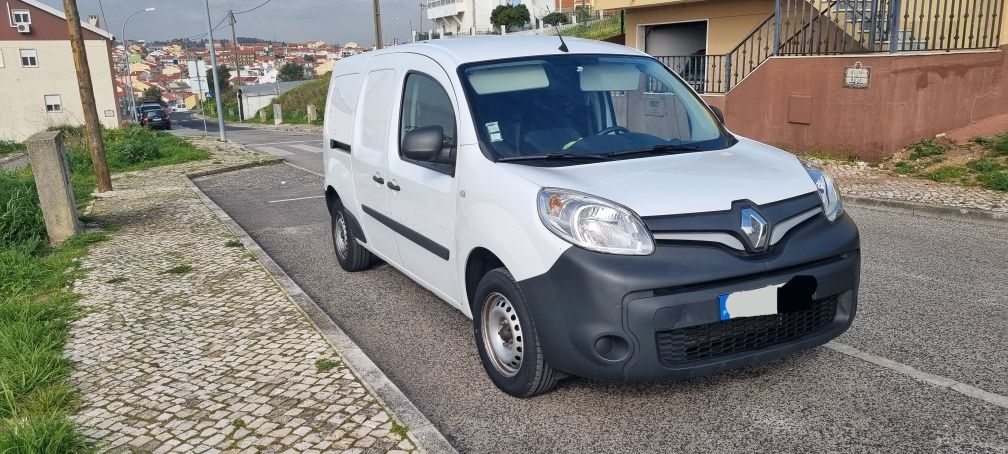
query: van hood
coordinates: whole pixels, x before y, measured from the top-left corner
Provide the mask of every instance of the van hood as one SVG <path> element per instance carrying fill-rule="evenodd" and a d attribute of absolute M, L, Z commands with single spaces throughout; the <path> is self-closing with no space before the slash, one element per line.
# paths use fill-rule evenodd
<path fill-rule="evenodd" d="M 817 189 L 800 161 L 793 155 L 761 143 L 739 137 L 739 142 L 727 149 L 557 167 L 540 167 L 516 164 L 504 164 L 514 173 L 540 186 L 570 189 L 601 197 L 628 207 L 642 217 L 664 215 L 731 210 L 732 201 L 745 200 L 761 205 L 813 192 Z"/>

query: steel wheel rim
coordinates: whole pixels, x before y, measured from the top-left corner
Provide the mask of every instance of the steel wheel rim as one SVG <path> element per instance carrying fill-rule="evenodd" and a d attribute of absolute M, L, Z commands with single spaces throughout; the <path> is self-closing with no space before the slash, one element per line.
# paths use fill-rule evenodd
<path fill-rule="evenodd" d="M 337 253 L 341 258 L 345 258 L 347 255 L 349 246 L 348 241 L 346 224 L 342 213 L 337 212 L 335 221 L 335 231 L 333 232 L 334 240 L 336 245 Z"/>
<path fill-rule="evenodd" d="M 508 299 L 498 292 L 492 292 L 484 301 L 481 315 L 482 333 L 483 344 L 491 363 L 497 371 L 506 377 L 512 377 L 516 375 L 521 367 L 524 355 L 524 345 L 520 322 L 514 307 Z"/>

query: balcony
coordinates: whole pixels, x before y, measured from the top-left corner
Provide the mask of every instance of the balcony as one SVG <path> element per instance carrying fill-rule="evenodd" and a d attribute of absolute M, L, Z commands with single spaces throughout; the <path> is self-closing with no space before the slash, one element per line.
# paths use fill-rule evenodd
<path fill-rule="evenodd" d="M 454 16 L 461 12 L 463 6 L 461 0 L 432 0 L 427 3 L 427 17 L 429 20 L 433 20 L 445 17 Z"/>

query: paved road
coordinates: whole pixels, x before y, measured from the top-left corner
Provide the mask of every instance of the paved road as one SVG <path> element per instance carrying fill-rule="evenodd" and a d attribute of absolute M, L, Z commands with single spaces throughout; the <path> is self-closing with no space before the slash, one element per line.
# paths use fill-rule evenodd
<path fill-rule="evenodd" d="M 1008 334 L 1008 236 L 1003 229 L 950 219 L 913 216 L 888 210 L 849 208 L 862 230 L 864 248 L 861 303 L 855 325 L 838 341 L 849 353 L 823 347 L 775 362 L 703 378 L 652 384 L 623 385 L 579 379 L 566 380 L 552 393 L 529 400 L 513 399 L 494 389 L 478 362 L 469 320 L 386 264 L 361 273 L 345 274 L 335 262 L 319 176 L 284 164 L 240 171 L 199 179 L 196 183 L 227 212 L 297 281 L 460 450 L 478 452 L 658 452 L 810 452 L 833 451 L 1008 452 Z M 920 379 L 947 380 L 944 388 Z"/>
<path fill-rule="evenodd" d="M 290 163 L 315 172 L 322 172 L 321 155 L 322 138 L 318 134 L 262 129 L 243 126 L 226 125 L 226 133 L 228 140 L 242 144 L 268 154 L 282 158 Z M 205 134 L 204 129 L 204 121 L 195 117 L 191 114 L 179 112 L 171 114 L 174 125 L 173 133 L 184 136 Z M 214 136 L 218 135 L 218 126 L 215 120 L 207 119 L 205 124 L 207 133 Z"/>

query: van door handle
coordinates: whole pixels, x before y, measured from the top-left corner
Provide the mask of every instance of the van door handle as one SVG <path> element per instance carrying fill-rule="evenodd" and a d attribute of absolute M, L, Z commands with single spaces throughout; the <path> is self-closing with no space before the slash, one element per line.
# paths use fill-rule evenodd
<path fill-rule="evenodd" d="M 373 181 L 374 181 L 379 184 L 384 184 L 385 180 L 378 174 L 376 174 L 372 176 Z"/>
<path fill-rule="evenodd" d="M 401 189 L 400 186 L 399 186 L 392 181 L 390 181 L 387 183 L 387 187 L 395 191 L 399 191 Z"/>

